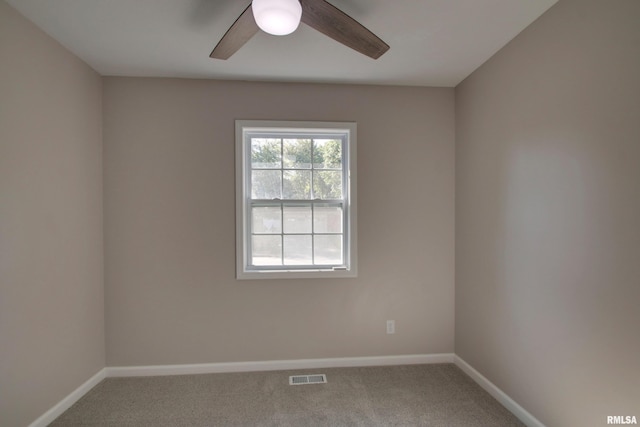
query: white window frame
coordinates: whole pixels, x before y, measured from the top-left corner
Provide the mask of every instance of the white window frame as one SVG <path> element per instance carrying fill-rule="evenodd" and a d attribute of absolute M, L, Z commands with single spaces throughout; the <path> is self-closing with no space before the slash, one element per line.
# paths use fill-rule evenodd
<path fill-rule="evenodd" d="M 356 167 L 357 125 L 353 122 L 312 122 L 289 121 L 235 120 L 236 142 L 236 278 L 240 280 L 255 279 L 292 279 L 315 278 L 348 278 L 357 277 L 357 203 L 356 184 L 357 180 Z M 251 236 L 250 227 L 250 214 L 251 198 L 249 176 L 251 170 L 250 147 L 250 139 L 246 136 L 253 133 L 290 133 L 294 134 L 342 133 L 347 137 L 343 146 L 343 235 L 344 245 L 343 249 L 344 265 L 324 268 L 317 267 L 302 269 L 293 266 L 261 267 L 249 265 L 249 249 Z"/>

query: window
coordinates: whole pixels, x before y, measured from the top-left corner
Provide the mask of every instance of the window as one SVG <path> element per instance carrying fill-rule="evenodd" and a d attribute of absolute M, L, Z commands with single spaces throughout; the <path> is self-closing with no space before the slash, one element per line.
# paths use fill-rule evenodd
<path fill-rule="evenodd" d="M 356 123 L 246 121 L 237 120 L 236 125 L 237 279 L 275 278 L 356 277 L 356 194 L 355 189 Z"/>

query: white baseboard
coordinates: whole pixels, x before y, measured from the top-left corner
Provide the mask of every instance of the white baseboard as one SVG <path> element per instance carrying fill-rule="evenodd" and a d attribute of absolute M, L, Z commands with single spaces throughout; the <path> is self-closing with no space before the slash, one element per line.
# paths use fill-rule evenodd
<path fill-rule="evenodd" d="M 30 427 L 46 427 L 70 407 L 107 376 L 106 369 L 105 367 L 88 380 L 51 408 L 28 426 Z"/>
<path fill-rule="evenodd" d="M 108 377 L 156 376 L 240 372 L 327 368 L 377 366 L 423 364 L 446 363 L 453 363 L 455 354 L 445 353 L 443 354 L 432 354 L 364 357 L 290 360 L 260 361 L 248 362 L 209 363 L 199 364 L 116 367 L 106 367 Z"/>
<path fill-rule="evenodd" d="M 454 363 L 500 403 L 510 411 L 525 424 L 529 427 L 546 427 L 542 423 L 512 399 L 505 393 L 461 358 L 455 354 L 454 359 Z"/>

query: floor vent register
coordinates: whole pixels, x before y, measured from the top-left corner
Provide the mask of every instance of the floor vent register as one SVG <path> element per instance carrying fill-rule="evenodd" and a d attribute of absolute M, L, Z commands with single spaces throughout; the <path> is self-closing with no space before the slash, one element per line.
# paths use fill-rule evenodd
<path fill-rule="evenodd" d="M 327 379 L 325 374 L 315 374 L 311 375 L 297 375 L 289 377 L 289 385 L 300 385 L 319 384 L 323 384 L 327 383 Z"/>

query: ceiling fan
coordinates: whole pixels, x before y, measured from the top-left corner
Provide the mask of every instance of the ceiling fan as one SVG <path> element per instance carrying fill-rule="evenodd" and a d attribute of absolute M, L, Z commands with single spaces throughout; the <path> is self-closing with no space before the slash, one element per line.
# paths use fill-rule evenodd
<path fill-rule="evenodd" d="M 389 49 L 388 45 L 365 27 L 339 9 L 324 0 L 253 0 L 225 34 L 210 54 L 211 58 L 227 60 L 261 29 L 269 34 L 284 35 L 292 33 L 298 26 L 302 22 L 333 39 L 357 51 L 374 59 L 378 58 Z"/>

